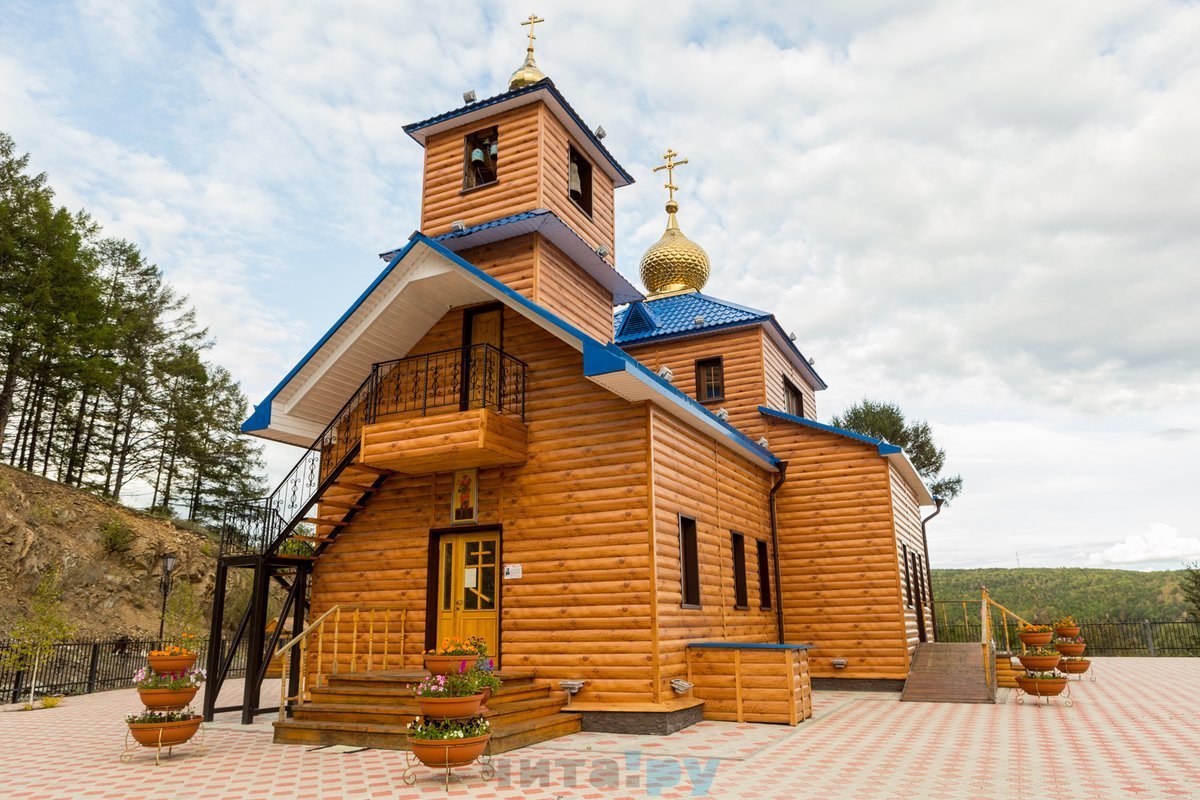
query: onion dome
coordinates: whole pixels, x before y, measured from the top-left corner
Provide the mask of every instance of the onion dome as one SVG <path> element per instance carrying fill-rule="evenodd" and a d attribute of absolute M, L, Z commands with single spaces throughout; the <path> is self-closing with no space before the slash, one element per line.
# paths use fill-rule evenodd
<path fill-rule="evenodd" d="M 679 204 L 672 199 L 668 201 L 665 208 L 668 214 L 667 228 L 661 238 L 646 251 L 640 262 L 640 275 L 643 284 L 651 295 L 688 291 L 699 291 L 705 286 L 710 274 L 710 261 L 703 248 L 686 237 L 679 228 L 676 216 Z"/>
<path fill-rule="evenodd" d="M 534 84 L 546 78 L 545 74 L 537 66 L 534 57 L 535 24 L 546 21 L 532 13 L 529 18 L 520 25 L 529 27 L 527 53 L 524 63 L 510 76 L 509 87 L 510 91 Z"/>

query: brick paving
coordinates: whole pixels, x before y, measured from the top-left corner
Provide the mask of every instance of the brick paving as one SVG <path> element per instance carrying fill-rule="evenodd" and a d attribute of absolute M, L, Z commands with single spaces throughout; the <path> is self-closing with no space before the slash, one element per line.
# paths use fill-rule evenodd
<path fill-rule="evenodd" d="M 796 727 L 705 722 L 667 737 L 583 733 L 498 756 L 496 777 L 484 782 L 476 770 L 459 770 L 447 789 L 430 771 L 420 768 L 415 786 L 403 784 L 404 753 L 377 750 L 343 753 L 272 744 L 269 715 L 248 727 L 224 718 L 207 727 L 204 753 L 189 743 L 157 766 L 150 750 L 139 750 L 128 765 L 119 760 L 124 740 L 123 715 L 137 709 L 136 692 L 124 690 L 68 699 L 57 709 L 0 713 L 0 798 L 7 800 L 53 800 L 80 798 L 218 800 L 256 798 L 317 800 L 442 797 L 500 798 L 751 797 L 966 800 L 1019 799 L 1200 798 L 1200 659 L 1094 659 L 1098 682 L 1071 682 L 1074 706 L 1018 704 L 1010 692 L 999 705 L 899 703 L 896 693 L 814 692 L 815 718 Z M 277 696 L 266 686 L 264 704 Z"/>

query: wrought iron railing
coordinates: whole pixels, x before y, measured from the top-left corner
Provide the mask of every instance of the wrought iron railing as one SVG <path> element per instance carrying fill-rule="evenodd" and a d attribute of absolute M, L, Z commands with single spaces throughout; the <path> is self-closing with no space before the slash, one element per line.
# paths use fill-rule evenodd
<path fill-rule="evenodd" d="M 489 408 L 503 414 L 512 414 L 524 418 L 526 364 L 490 345 L 483 344 L 464 348 L 457 348 L 375 365 L 378 378 L 378 390 L 375 396 L 374 419 L 410 415 L 414 416 L 477 408 Z"/>
<path fill-rule="evenodd" d="M 291 531 L 304 520 L 313 504 L 360 451 L 363 427 L 380 419 L 419 416 L 475 408 L 489 408 L 503 414 L 525 417 L 526 364 L 493 346 L 480 344 L 374 364 L 369 375 L 269 497 L 227 503 L 223 517 L 221 554 L 276 553 Z"/>

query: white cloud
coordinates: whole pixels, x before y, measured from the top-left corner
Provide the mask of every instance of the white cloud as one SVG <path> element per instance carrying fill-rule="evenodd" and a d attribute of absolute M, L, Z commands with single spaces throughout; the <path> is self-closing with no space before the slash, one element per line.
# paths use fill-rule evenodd
<path fill-rule="evenodd" d="M 1182 536 L 1176 528 L 1162 523 L 1151 523 L 1145 532 L 1131 535 L 1101 551 L 1090 553 L 1087 558 L 1088 564 L 1095 566 L 1141 564 L 1152 562 L 1183 562 L 1200 559 L 1200 537 Z"/>

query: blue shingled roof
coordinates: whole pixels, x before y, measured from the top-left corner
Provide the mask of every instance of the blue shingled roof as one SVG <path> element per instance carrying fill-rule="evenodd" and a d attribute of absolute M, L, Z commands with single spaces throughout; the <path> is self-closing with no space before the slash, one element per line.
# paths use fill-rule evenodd
<path fill-rule="evenodd" d="M 771 314 L 695 292 L 633 303 L 614 317 L 614 342 L 619 345 L 638 343 L 671 336 L 765 321 L 771 319 Z"/>

